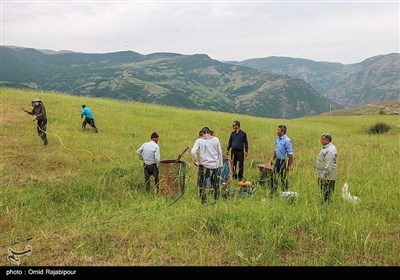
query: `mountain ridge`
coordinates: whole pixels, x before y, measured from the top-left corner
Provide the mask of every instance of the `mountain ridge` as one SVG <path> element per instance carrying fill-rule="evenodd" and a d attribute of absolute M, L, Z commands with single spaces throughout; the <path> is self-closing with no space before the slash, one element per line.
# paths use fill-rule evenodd
<path fill-rule="evenodd" d="M 346 65 L 335 62 L 318 62 L 307 59 L 284 57 L 253 58 L 239 62 L 223 62 L 212 59 L 206 54 L 185 55 L 176 53 L 160 52 L 144 55 L 131 51 L 121 51 L 109 53 L 86 53 L 67 51 L 40 50 L 29 48 L 1 46 L 2 62 L 0 83 L 5 86 L 51 90 L 74 95 L 100 97 L 131 100 L 188 108 L 244 114 L 264 117 L 285 118 L 293 118 L 320 114 L 332 109 L 350 108 L 373 102 L 397 99 L 399 95 L 398 77 L 400 73 L 398 60 L 399 54 L 378 55 L 367 59 L 359 63 Z"/>
<path fill-rule="evenodd" d="M 50 90 L 83 96 L 103 97 L 152 103 L 188 108 L 244 114 L 256 116 L 277 118 L 281 117 L 292 118 L 322 113 L 328 109 L 332 101 L 320 95 L 308 84 L 304 81 L 296 78 L 259 71 L 247 67 L 223 63 L 212 59 L 206 54 L 185 55 L 170 53 L 158 53 L 143 55 L 130 51 L 123 51 L 114 53 L 98 54 L 70 53 L 46 54 L 34 49 L 18 49 L 1 47 L 2 61 L 1 84 L 7 86 Z"/>
<path fill-rule="evenodd" d="M 311 60 L 285 57 L 271 57 L 248 59 L 234 64 L 237 65 L 246 66 L 257 70 L 292 76 L 306 81 L 312 85 L 320 94 L 336 102 L 345 108 L 351 108 L 374 102 L 398 99 L 400 96 L 399 76 L 400 77 L 400 53 L 390 53 L 385 55 L 379 55 L 368 58 L 358 63 L 350 64 L 346 64 L 326 62 L 316 62 Z"/>

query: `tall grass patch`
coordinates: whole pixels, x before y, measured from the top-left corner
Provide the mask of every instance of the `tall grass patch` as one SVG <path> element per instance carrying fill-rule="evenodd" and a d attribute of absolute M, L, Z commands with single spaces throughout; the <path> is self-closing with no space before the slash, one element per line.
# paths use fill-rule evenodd
<path fill-rule="evenodd" d="M 23 265 L 44 265 L 199 266 L 400 266 L 400 244 L 399 177 L 400 133 L 397 128 L 382 134 L 368 134 L 365 130 L 380 121 L 393 128 L 399 125 L 399 117 L 386 115 L 334 117 L 311 117 L 295 119 L 269 119 L 207 111 L 187 110 L 165 106 L 63 95 L 54 93 L 1 88 L 1 97 L 0 230 L 0 264 L 7 266 L 8 247 L 20 251 L 30 244 L 33 249 L 32 256 L 23 258 Z M 214 130 L 224 150 L 227 146 L 233 120 L 239 120 L 243 130 L 247 132 L 250 144 L 249 155 L 245 160 L 245 179 L 251 182 L 257 191 L 253 195 L 220 199 L 215 204 L 211 193 L 207 194 L 207 204 L 201 205 L 197 185 L 197 168 L 192 163 L 190 151 L 202 127 L 207 126 Z M 135 152 L 144 142 L 149 141 L 152 131 L 158 132 L 162 160 L 176 159 L 185 148 L 190 148 L 182 157 L 189 167 L 185 183 L 185 194 L 180 197 L 160 197 L 154 192 L 146 193 L 144 185 L 143 164 Z M 273 153 L 276 127 L 285 123 L 294 148 L 294 168 L 289 174 L 289 190 L 298 192 L 299 196 L 292 201 L 277 196 L 269 199 L 268 183 L 260 187 L 258 181 L 260 174 L 256 164 L 267 163 Z M 323 205 L 315 174 L 315 161 L 321 147 L 320 137 L 323 132 L 331 133 L 339 154 L 338 163 L 339 173 L 332 203 Z M 35 122 L 23 111 L 34 97 L 42 98 L 47 110 L 49 146 L 45 147 L 37 135 Z M 92 108 L 99 133 L 81 130 L 80 110 L 83 103 Z M 344 183 L 348 183 L 351 194 L 359 197 L 362 201 L 356 205 L 341 199 L 341 190 Z M 231 187 L 238 191 L 237 181 L 232 181 Z"/>

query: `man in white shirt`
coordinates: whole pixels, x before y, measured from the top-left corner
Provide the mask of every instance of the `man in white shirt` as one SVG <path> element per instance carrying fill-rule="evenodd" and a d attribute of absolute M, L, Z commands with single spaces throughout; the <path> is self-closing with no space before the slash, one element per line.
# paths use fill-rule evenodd
<path fill-rule="evenodd" d="M 158 193 L 159 185 L 159 174 L 160 152 L 158 143 L 159 135 L 154 131 L 151 135 L 151 141 L 144 143 L 136 152 L 144 162 L 144 173 L 146 188 L 147 192 L 151 190 L 150 185 L 150 176 L 154 176 L 155 185 Z"/>
<path fill-rule="evenodd" d="M 199 189 L 200 197 L 203 204 L 206 203 L 206 190 L 207 180 L 210 179 L 211 185 L 214 190 L 214 199 L 217 200 L 219 196 L 219 170 L 223 165 L 223 158 L 221 146 L 220 141 L 208 127 L 204 127 L 200 132 L 200 137 L 195 142 L 193 147 L 191 151 L 191 155 L 195 165 L 199 167 L 198 178 L 197 182 Z M 197 153 L 199 150 L 200 160 L 199 162 L 198 158 Z"/>

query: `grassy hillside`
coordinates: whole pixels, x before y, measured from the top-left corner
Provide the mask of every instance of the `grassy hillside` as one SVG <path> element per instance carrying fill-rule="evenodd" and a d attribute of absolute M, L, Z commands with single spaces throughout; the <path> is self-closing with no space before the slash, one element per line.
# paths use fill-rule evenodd
<path fill-rule="evenodd" d="M 348 109 L 335 110 L 331 112 L 325 112 L 319 116 L 351 116 L 372 115 L 376 115 L 380 114 L 387 115 L 394 115 L 400 113 L 400 99 L 396 99 L 398 100 L 385 101 L 374 103 L 369 104 L 362 106 L 356 108 Z"/>
<path fill-rule="evenodd" d="M 38 92 L 1 88 L 0 266 L 8 266 L 8 248 L 23 250 L 28 245 L 32 246 L 32 255 L 21 257 L 22 265 L 33 266 L 77 265 L 168 266 L 309 266 L 400 265 L 399 150 L 400 137 L 398 116 L 315 117 L 289 120 L 257 118 L 248 116 L 199 111 L 192 111 L 163 106 L 61 95 L 47 92 Z M 196 185 L 196 170 L 187 152 L 182 158 L 189 166 L 186 185 L 188 191 L 177 201 L 146 193 L 143 184 L 142 163 L 134 152 L 156 130 L 159 134 L 162 160 L 175 159 L 185 147 L 191 148 L 202 126 L 208 126 L 215 131 L 225 149 L 231 129 L 231 122 L 237 119 L 241 121 L 243 130 L 248 133 L 250 145 L 249 157 L 245 161 L 245 178 L 255 183 L 260 175 L 255 164 L 267 161 L 271 155 L 277 126 L 282 123 L 288 126 L 288 135 L 293 141 L 295 164 L 289 179 L 289 188 L 299 193 L 298 199 L 292 202 L 277 197 L 270 199 L 266 189 L 259 190 L 251 197 L 220 200 L 214 205 L 210 198 L 206 205 L 201 205 Z M 339 154 L 339 177 L 333 203 L 329 205 L 322 205 L 314 172 L 314 164 L 321 146 L 319 139 L 323 132 L 331 133 Z M 36 133 L 35 122 L 23 111 L 34 97 L 41 97 L 47 109 L 49 146 L 45 147 Z M 97 134 L 89 130 L 82 132 L 80 115 L 81 103 L 91 107 L 99 130 Z M 346 181 L 349 185 L 350 192 L 361 197 L 361 203 L 354 205 L 340 200 L 340 189 Z M 394 128 L 386 135 L 368 135 L 363 132 L 377 122 L 384 122 Z"/>

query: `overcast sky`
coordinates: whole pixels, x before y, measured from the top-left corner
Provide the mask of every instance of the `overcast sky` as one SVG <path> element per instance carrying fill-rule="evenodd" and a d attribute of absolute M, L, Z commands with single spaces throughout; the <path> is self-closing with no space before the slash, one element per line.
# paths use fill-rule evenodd
<path fill-rule="evenodd" d="M 184 54 L 204 53 L 217 60 L 232 60 L 241 61 L 246 59 L 273 56 L 284 56 L 309 59 L 317 61 L 338 62 L 345 64 L 356 63 L 375 55 L 399 52 L 400 0 L 394 1 L 93 1 L 31 1 L 1 0 L 1 45 L 11 45 L 41 49 L 62 50 L 90 53 L 103 53 L 129 50 L 144 54 L 159 52 L 170 52 Z"/>

